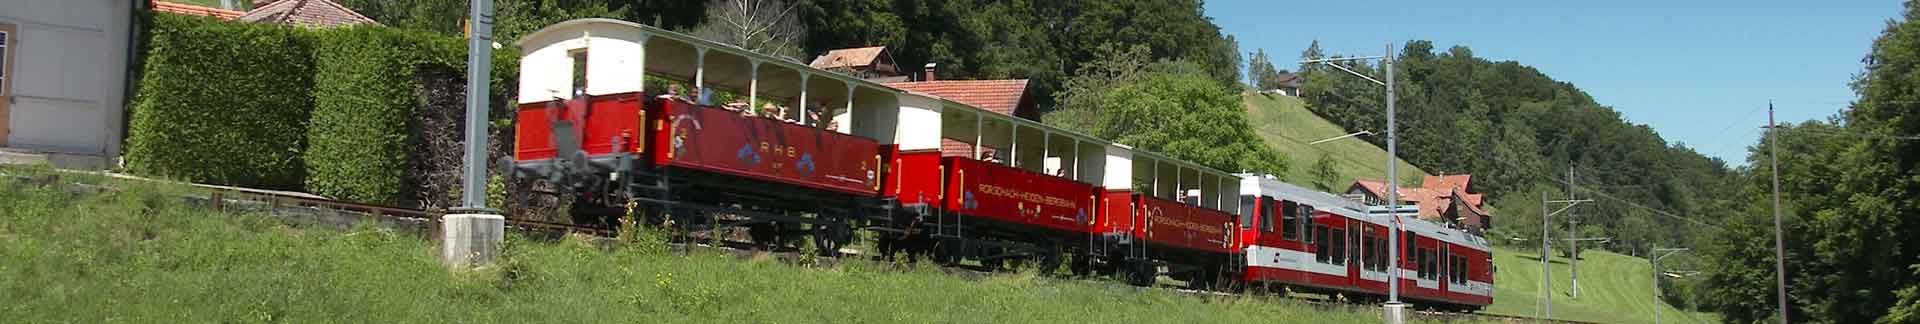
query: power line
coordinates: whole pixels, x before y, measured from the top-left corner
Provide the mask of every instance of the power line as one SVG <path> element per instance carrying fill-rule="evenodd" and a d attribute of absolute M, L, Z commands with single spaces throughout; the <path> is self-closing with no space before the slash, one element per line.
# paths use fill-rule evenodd
<path fill-rule="evenodd" d="M 1537 178 L 1548 180 L 1582 189 L 1599 196 L 1605 198 L 1620 202 L 1661 215 L 1693 223 L 1699 225 L 1703 225 L 1713 227 L 1717 229 L 1721 228 L 1721 225 L 1709 223 L 1694 219 L 1677 215 L 1673 213 L 1650 207 L 1625 199 L 1617 197 L 1600 190 L 1571 184 L 1563 180 L 1536 174 Z"/>

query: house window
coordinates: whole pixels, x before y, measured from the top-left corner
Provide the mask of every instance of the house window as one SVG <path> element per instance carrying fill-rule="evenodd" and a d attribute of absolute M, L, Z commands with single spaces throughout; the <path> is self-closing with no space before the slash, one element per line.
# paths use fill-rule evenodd
<path fill-rule="evenodd" d="M 569 56 L 571 60 L 571 83 L 573 86 L 571 95 L 576 97 L 585 95 L 588 83 L 587 72 L 588 74 L 588 56 L 587 49 L 583 49 L 569 51 Z"/>
<path fill-rule="evenodd" d="M 9 24 L 0 24 L 0 96 L 6 96 L 10 95 L 10 70 L 11 66 L 10 61 L 12 57 L 11 49 L 13 48 L 12 44 L 15 27 Z"/>

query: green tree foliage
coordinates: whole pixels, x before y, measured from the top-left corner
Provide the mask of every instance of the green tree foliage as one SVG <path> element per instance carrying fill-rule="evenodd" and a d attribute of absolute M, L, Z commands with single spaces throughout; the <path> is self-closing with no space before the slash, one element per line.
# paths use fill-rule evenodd
<path fill-rule="evenodd" d="M 314 90 L 315 106 L 308 134 L 309 148 L 306 154 L 308 176 L 306 180 L 307 190 L 317 194 L 360 202 L 397 203 L 405 189 L 410 157 L 418 145 L 414 115 L 423 102 L 414 89 L 415 70 L 423 68 L 457 70 L 464 65 L 465 51 L 459 39 L 434 35 L 402 32 L 382 27 L 355 27 L 319 31 L 316 59 L 317 71 Z"/>
<path fill-rule="evenodd" d="M 1920 141 L 1910 140 L 1920 133 L 1920 23 L 1920 2 L 1907 1 L 1901 19 L 1890 21 L 1863 61 L 1868 65 L 1852 84 L 1859 97 L 1850 107 L 1828 122 L 1813 122 L 1768 130 L 1779 146 L 1761 142 L 1751 151 L 1756 160 L 1775 148 L 1779 155 L 1781 196 L 1785 205 L 1790 314 L 1795 321 L 1816 320 L 1840 323 L 1913 322 L 1915 292 L 1920 286 L 1920 273 L 1914 273 L 1920 261 L 1920 248 L 1911 238 L 1920 236 L 1920 155 Z M 1770 208 L 1752 208 L 1714 243 L 1723 247 L 1710 255 L 1709 288 L 1715 308 L 1731 321 L 1762 320 L 1774 315 L 1770 252 L 1765 250 L 1767 235 L 1744 235 L 1771 229 Z M 1765 206 L 1768 166 L 1762 165 L 1749 170 L 1759 176 L 1747 186 L 1758 206 Z"/>
<path fill-rule="evenodd" d="M 937 63 L 943 79 L 1027 78 L 1044 107 L 1060 107 L 1050 102 L 1074 73 L 1101 54 L 1099 47 L 1109 43 L 1147 46 L 1150 60 L 1175 59 L 1193 62 L 1206 71 L 1206 76 L 1224 85 L 1238 83 L 1240 58 L 1235 41 L 1219 33 L 1219 28 L 1204 16 L 1198 0 L 1121 1 L 1087 0 L 1045 1 L 935 1 L 879 0 L 808 0 L 801 3 L 809 33 L 807 49 L 814 54 L 837 48 L 886 45 L 902 70 L 916 71 L 927 63 Z"/>
<path fill-rule="evenodd" d="M 1148 47 L 1137 44 L 1121 51 L 1117 45 L 1102 46 L 1106 54 L 1102 59 L 1088 63 L 1061 94 L 1063 108 L 1042 118 L 1053 125 L 1090 134 L 1145 150 L 1157 152 L 1223 170 L 1283 174 L 1288 166 L 1286 159 L 1266 145 L 1252 133 L 1237 90 L 1213 81 L 1204 67 L 1186 61 L 1166 61 L 1146 65 Z"/>
<path fill-rule="evenodd" d="M 1336 168 L 1337 161 L 1330 155 L 1322 155 L 1312 166 L 1314 177 L 1313 185 L 1319 190 L 1327 192 L 1335 192 L 1345 188 L 1340 187 L 1347 184 L 1354 179 L 1341 179 Z"/>
<path fill-rule="evenodd" d="M 580 18 L 612 18 L 638 22 L 669 29 L 687 29 L 699 24 L 703 17 L 700 13 L 706 9 L 706 2 L 681 0 L 495 0 L 496 25 L 494 30 L 498 43 L 509 44 L 520 36 L 561 21 Z M 465 22 L 469 14 L 469 0 L 335 0 L 343 5 L 390 27 L 423 30 L 449 35 L 460 35 L 464 32 Z"/>
<path fill-rule="evenodd" d="M 313 62 L 309 38 L 298 29 L 272 25 L 232 23 L 180 15 L 155 15 L 141 73 L 140 90 L 135 96 L 129 128 L 126 158 L 130 172 L 196 182 L 278 189 L 299 189 L 304 175 L 302 157 L 309 114 L 312 108 Z"/>
<path fill-rule="evenodd" d="M 1686 241 L 1692 226 L 1660 226 L 1682 221 L 1612 200 L 1616 198 L 1712 223 L 1729 215 L 1739 175 L 1719 160 L 1708 158 L 1680 144 L 1669 144 L 1647 126 L 1631 124 L 1571 84 L 1557 81 L 1532 68 L 1513 61 L 1497 62 L 1475 57 L 1471 49 L 1459 45 L 1439 52 L 1429 41 L 1409 41 L 1395 58 L 1400 156 L 1404 159 L 1438 173 L 1476 175 L 1473 190 L 1496 198 L 1511 195 L 1534 197 L 1539 192 L 1523 190 L 1537 183 L 1560 185 L 1570 165 L 1575 170 L 1580 196 L 1613 202 L 1581 206 L 1576 212 L 1583 215 L 1614 215 L 1619 217 L 1583 217 L 1581 225 L 1596 227 L 1596 234 L 1617 238 L 1603 247 L 1617 251 L 1643 250 L 1655 243 L 1674 247 Z M 1303 65 L 1300 72 L 1306 80 L 1302 91 L 1312 111 L 1352 131 L 1385 129 L 1384 87 L 1324 65 Z M 1378 77 L 1387 75 L 1381 65 L 1355 61 L 1338 63 L 1349 69 Z M 1302 60 L 1340 55 L 1323 53 L 1315 43 L 1302 53 Z M 1507 220 L 1511 213 L 1495 209 L 1496 217 Z M 1383 147 L 1384 136 L 1365 139 Z M 1603 193 L 1613 198 L 1595 197 Z"/>
<path fill-rule="evenodd" d="M 1280 76 L 1290 72 L 1280 69 L 1276 69 L 1270 58 L 1263 49 L 1259 49 L 1252 54 L 1249 61 L 1248 73 L 1254 87 L 1259 90 L 1278 89 L 1281 84 Z"/>

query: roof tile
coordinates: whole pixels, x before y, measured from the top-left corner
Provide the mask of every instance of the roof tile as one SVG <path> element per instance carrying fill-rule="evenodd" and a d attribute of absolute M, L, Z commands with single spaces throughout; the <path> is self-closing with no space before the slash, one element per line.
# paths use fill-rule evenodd
<path fill-rule="evenodd" d="M 1022 79 L 1008 79 L 1004 80 L 947 80 L 887 83 L 887 86 L 909 91 L 924 93 L 1003 114 L 1012 115 L 1017 111 L 1026 91 L 1028 80 Z"/>

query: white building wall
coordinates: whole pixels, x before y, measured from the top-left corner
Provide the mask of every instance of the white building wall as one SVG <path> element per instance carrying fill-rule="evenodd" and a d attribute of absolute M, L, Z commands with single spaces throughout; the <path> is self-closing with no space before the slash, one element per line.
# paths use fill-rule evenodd
<path fill-rule="evenodd" d="M 9 36 L 8 47 L 13 49 L 13 70 L 8 72 L 12 97 L 9 109 L 7 150 L 83 156 L 86 162 L 69 166 L 87 168 L 106 167 L 109 160 L 119 155 L 124 120 L 129 40 L 134 0 L 0 0 L 0 24 L 10 24 L 18 28 L 18 35 Z"/>

